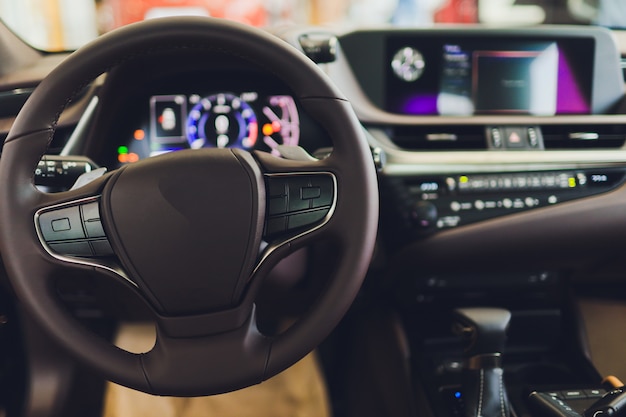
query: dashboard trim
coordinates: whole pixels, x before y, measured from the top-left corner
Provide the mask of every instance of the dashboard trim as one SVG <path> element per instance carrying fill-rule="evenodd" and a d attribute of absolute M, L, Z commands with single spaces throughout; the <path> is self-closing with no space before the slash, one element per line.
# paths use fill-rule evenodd
<path fill-rule="evenodd" d="M 95 94 L 90 100 L 75 128 L 61 152 L 60 151 L 60 156 L 68 156 L 73 154 L 77 149 L 81 140 L 86 133 L 92 120 L 99 103 L 99 97 Z"/>
<path fill-rule="evenodd" d="M 568 169 L 620 167 L 626 166 L 626 149 L 598 150 L 577 151 L 573 150 L 561 151 L 552 150 L 530 151 L 438 151 L 422 152 L 402 150 L 393 144 L 390 138 L 380 129 L 368 129 L 368 139 L 372 147 L 379 147 L 385 152 L 387 161 L 381 171 L 384 175 L 393 176 L 465 173 L 490 172 L 512 172 L 521 171 L 564 170 Z"/>

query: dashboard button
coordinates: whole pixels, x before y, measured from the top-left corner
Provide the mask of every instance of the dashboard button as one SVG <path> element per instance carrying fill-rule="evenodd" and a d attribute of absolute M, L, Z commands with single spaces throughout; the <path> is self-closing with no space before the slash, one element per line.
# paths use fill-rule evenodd
<path fill-rule="evenodd" d="M 505 131 L 506 148 L 523 148 L 527 147 L 528 140 L 527 135 L 527 130 L 520 128 L 506 128 Z"/>
<path fill-rule="evenodd" d="M 419 201 L 414 204 L 411 210 L 410 214 L 413 225 L 418 228 L 423 229 L 427 229 L 432 227 L 437 224 L 438 216 L 437 208 L 433 203 L 425 201 Z"/>
<path fill-rule="evenodd" d="M 540 142 L 537 128 L 531 127 L 527 129 L 528 139 L 528 143 L 531 148 L 539 148 L 540 146 Z"/>
<path fill-rule="evenodd" d="M 585 389 L 583 391 L 588 398 L 601 398 L 605 393 L 606 392 L 600 389 Z"/>
<path fill-rule="evenodd" d="M 587 397 L 583 390 L 569 390 L 565 391 L 561 391 L 561 397 L 564 399 L 582 399 L 587 398 Z"/>
<path fill-rule="evenodd" d="M 502 148 L 503 146 L 502 134 L 500 128 L 494 127 L 490 129 L 490 130 L 492 145 L 495 148 Z"/>

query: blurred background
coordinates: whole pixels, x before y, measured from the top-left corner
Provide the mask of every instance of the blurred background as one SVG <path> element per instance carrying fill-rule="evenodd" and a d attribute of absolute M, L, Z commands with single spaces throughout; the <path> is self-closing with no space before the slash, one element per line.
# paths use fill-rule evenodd
<path fill-rule="evenodd" d="M 480 23 L 506 25 L 516 24 L 529 25 L 542 23 L 565 24 L 598 24 L 615 28 L 626 26 L 626 1 L 622 0 L 0 0 L 0 17 L 17 33 L 35 47 L 49 51 L 73 50 L 102 33 L 123 25 L 149 18 L 173 15 L 199 15 L 225 18 L 256 26 L 271 26 L 287 24 L 302 24 L 349 27 L 353 26 L 390 24 L 413 27 L 426 26 L 436 23 Z"/>

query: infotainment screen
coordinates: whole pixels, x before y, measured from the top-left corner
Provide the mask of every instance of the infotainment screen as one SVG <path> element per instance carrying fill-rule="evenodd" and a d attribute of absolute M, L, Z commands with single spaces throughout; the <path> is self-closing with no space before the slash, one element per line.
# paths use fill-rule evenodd
<path fill-rule="evenodd" d="M 387 40 L 388 66 L 386 80 L 385 102 L 386 110 L 394 113 L 410 115 L 439 115 L 466 116 L 478 114 L 518 114 L 548 116 L 560 114 L 590 114 L 591 107 L 594 56 L 594 38 L 564 39 L 512 39 L 474 38 L 444 39 L 437 37 L 432 40 L 421 38 L 419 43 L 409 38 L 395 37 Z"/>

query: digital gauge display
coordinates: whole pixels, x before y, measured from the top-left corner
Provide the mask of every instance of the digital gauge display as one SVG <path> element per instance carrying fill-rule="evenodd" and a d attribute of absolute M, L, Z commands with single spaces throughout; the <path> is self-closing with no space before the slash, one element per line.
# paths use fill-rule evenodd
<path fill-rule="evenodd" d="M 203 98 L 191 109 L 187 118 L 186 135 L 191 149 L 197 149 L 205 147 L 216 147 L 220 148 L 235 147 L 249 150 L 255 146 L 258 135 L 258 125 L 255 113 L 248 103 L 231 94 L 221 93 Z M 192 96 L 193 103 L 198 100 L 197 96 Z"/>
<path fill-rule="evenodd" d="M 223 91 L 204 94 L 185 94 L 153 95 L 149 97 L 149 120 L 146 126 L 136 129 L 130 144 L 118 147 L 118 162 L 123 164 L 135 162 L 146 157 L 183 149 L 218 148 L 237 148 L 247 150 L 264 150 L 279 156 L 278 145 L 298 146 L 300 135 L 300 123 L 298 111 L 294 98 L 289 95 L 262 95 L 254 91 L 236 93 Z"/>

